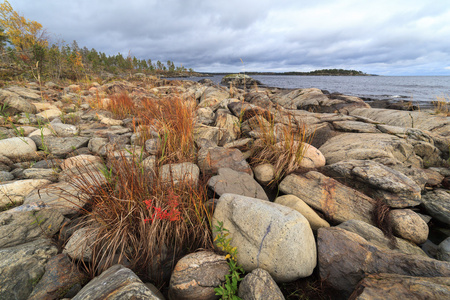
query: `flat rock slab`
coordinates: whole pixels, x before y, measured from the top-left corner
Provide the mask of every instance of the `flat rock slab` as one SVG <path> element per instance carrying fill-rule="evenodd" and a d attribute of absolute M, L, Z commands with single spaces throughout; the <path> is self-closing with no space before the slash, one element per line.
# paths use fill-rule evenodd
<path fill-rule="evenodd" d="M 365 108 L 359 108 L 352 111 L 351 114 L 368 118 L 372 120 L 394 126 L 416 128 L 423 130 L 431 131 L 446 136 L 450 136 L 450 118 L 443 116 L 431 115 L 430 113 L 417 111 L 404 111 L 387 109 Z"/>
<path fill-rule="evenodd" d="M 387 300 L 410 299 L 450 299 L 450 277 L 421 277 L 392 274 L 382 273 L 384 274 L 372 274 L 362 280 L 358 285 L 348 300 L 379 299 Z"/>
<path fill-rule="evenodd" d="M 98 300 L 103 299 L 118 300 L 127 299 L 160 300 L 138 277 L 131 270 L 120 265 L 114 265 L 92 280 L 85 286 L 82 289 L 72 300 Z"/>
<path fill-rule="evenodd" d="M 405 175 L 380 163 L 368 160 L 351 160 L 338 162 L 324 167 L 325 172 L 335 178 L 351 185 L 357 189 L 361 189 L 361 184 L 357 183 L 363 183 L 363 190 L 370 189 L 370 193 L 374 198 L 378 197 L 384 200 L 389 206 L 399 208 L 411 206 L 418 206 L 421 202 L 421 188 L 411 179 Z"/>
<path fill-rule="evenodd" d="M 311 171 L 303 175 L 296 175 L 292 174 L 285 177 L 279 186 L 280 191 L 286 194 L 291 194 L 296 196 L 313 208 L 322 212 L 328 221 L 341 223 L 348 220 L 355 219 L 360 220 L 373 225 L 372 216 L 376 201 L 373 199 L 353 189 L 342 184 L 334 179 L 315 171 Z"/>
<path fill-rule="evenodd" d="M 51 240 L 45 239 L 40 239 L 35 241 L 13 247 L 0 249 L 0 281 L 0 299 L 10 299 L 27 300 L 32 291 L 34 286 L 39 280 L 45 271 L 44 267 L 50 258 L 57 254 L 58 250 Z"/>
<path fill-rule="evenodd" d="M 233 170 L 229 168 L 220 168 L 218 171 L 218 175 L 214 176 L 208 181 L 208 185 L 211 190 L 214 191 L 215 195 L 219 196 L 226 193 L 231 193 L 249 197 L 256 198 L 264 200 L 269 200 L 264 190 L 249 174 L 242 172 L 238 172 Z"/>
<path fill-rule="evenodd" d="M 204 251 L 188 254 L 179 260 L 174 269 L 170 280 L 169 295 L 169 299 L 201 300 L 216 299 L 214 288 L 219 286 L 225 281 L 225 277 L 229 272 L 229 267 L 225 256 L 219 255 L 213 252 Z"/>
<path fill-rule="evenodd" d="M 65 218 L 58 211 L 51 209 L 43 209 L 36 211 L 19 211 L 11 212 L 7 211 L 0 213 L 0 248 L 11 247 L 25 243 L 48 236 L 52 236 L 59 231 Z"/>
<path fill-rule="evenodd" d="M 88 145 L 89 139 L 88 137 L 57 137 L 47 136 L 42 139 L 38 136 L 39 137 L 32 137 L 38 147 L 43 150 L 47 149 L 51 154 L 59 156 L 63 156 L 75 150 Z"/>
<path fill-rule="evenodd" d="M 406 254 L 417 255 L 428 257 L 426 253 L 419 247 L 403 239 L 395 237 L 392 239 L 387 238 L 380 229 L 365 222 L 357 220 L 349 220 L 338 225 L 337 227 L 353 232 L 359 235 L 365 239 L 369 242 L 372 243 L 378 247 L 385 249 L 398 251 Z"/>
<path fill-rule="evenodd" d="M 308 221 L 297 211 L 275 203 L 233 194 L 225 194 L 220 197 L 213 216 L 213 225 L 217 225 L 219 221 L 223 222 L 223 227 L 229 231 L 232 245 L 238 249 L 237 256 L 238 263 L 248 272 L 258 268 L 264 268 L 278 282 L 288 282 L 311 275 L 316 265 L 316 247 L 314 237 Z"/>
<path fill-rule="evenodd" d="M 328 164 L 333 164 L 340 161 L 357 160 L 366 160 L 383 159 L 393 164 L 403 164 L 406 166 L 411 166 L 421 168 L 423 164 L 422 159 L 416 155 L 413 146 L 404 139 L 393 135 L 378 133 L 345 133 L 340 135 L 333 137 L 323 144 L 319 149 L 325 157 Z"/>
<path fill-rule="evenodd" d="M 422 256 L 399 253 L 399 252 L 380 248 L 369 242 L 360 236 L 354 233 L 340 228 L 331 227 L 318 229 L 318 244 L 319 266 L 320 277 L 328 284 L 339 291 L 347 299 L 355 288 L 359 281 L 363 279 L 365 275 L 380 273 L 387 273 L 412 276 L 425 277 L 446 277 L 450 276 L 450 263 L 440 261 Z"/>

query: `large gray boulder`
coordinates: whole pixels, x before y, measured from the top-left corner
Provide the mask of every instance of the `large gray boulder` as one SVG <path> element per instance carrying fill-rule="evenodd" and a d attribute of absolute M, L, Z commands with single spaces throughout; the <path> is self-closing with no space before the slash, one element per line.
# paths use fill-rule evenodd
<path fill-rule="evenodd" d="M 214 111 L 219 107 L 221 102 L 226 99 L 230 97 L 230 94 L 224 89 L 213 86 L 212 87 L 208 87 L 203 93 L 200 99 L 200 102 L 198 106 L 201 108 L 204 107 L 208 107 L 212 109 Z"/>
<path fill-rule="evenodd" d="M 249 174 L 242 172 L 235 171 L 229 168 L 220 168 L 218 171 L 218 175 L 211 177 L 208 183 L 209 188 L 213 191 L 216 196 L 219 196 L 227 193 L 231 193 L 244 196 L 265 200 L 269 200 L 264 190 Z"/>
<path fill-rule="evenodd" d="M 403 275 L 426 277 L 446 277 L 450 276 L 450 263 L 440 261 L 422 256 L 406 254 L 395 251 L 383 249 L 369 242 L 357 234 L 340 228 L 331 227 L 318 229 L 318 244 L 319 266 L 320 277 L 328 284 L 338 291 L 343 298 L 347 299 L 355 288 L 359 281 L 363 279 L 365 275 L 380 273 L 387 273 Z"/>
<path fill-rule="evenodd" d="M 229 231 L 229 236 L 232 240 L 231 245 L 237 248 L 237 262 L 242 265 L 245 271 L 249 272 L 257 268 L 264 268 L 278 282 L 288 282 L 311 275 L 316 265 L 316 249 L 314 237 L 310 226 L 306 218 L 296 211 L 281 205 L 258 199 L 232 194 L 225 194 L 220 197 L 213 216 L 213 225 L 217 225 L 219 221 L 223 223 L 223 227 Z"/>
<path fill-rule="evenodd" d="M 359 190 L 369 190 L 372 197 L 383 199 L 390 207 L 402 207 L 415 206 L 421 204 L 421 188 L 411 179 L 400 172 L 376 162 L 368 160 L 350 160 L 348 161 L 341 161 L 325 167 L 324 170 L 333 177 L 354 187 Z"/>
<path fill-rule="evenodd" d="M 34 105 L 28 100 L 10 91 L 0 90 L 0 106 L 4 107 L 2 113 L 9 114 L 13 115 L 21 112 L 35 114 L 37 110 L 35 105 Z"/>
<path fill-rule="evenodd" d="M 59 137 L 47 136 L 43 138 L 39 136 L 34 136 L 33 139 L 36 144 L 39 148 L 52 154 L 58 156 L 64 156 L 73 151 L 82 147 L 88 146 L 88 141 L 89 143 L 90 138 L 86 137 Z"/>
<path fill-rule="evenodd" d="M 22 244 L 12 247 L 0 249 L 0 299 L 10 299 L 27 300 L 33 289 L 45 271 L 45 265 L 50 258 L 57 254 L 58 250 L 51 240 L 47 239 L 40 239 L 28 243 Z"/>
<path fill-rule="evenodd" d="M 299 175 L 291 174 L 285 177 L 279 186 L 280 191 L 286 194 L 291 194 L 296 196 L 313 208 L 323 213 L 327 221 L 340 223 L 352 219 L 357 219 L 366 222 L 370 224 L 374 224 L 372 217 L 376 201 L 373 199 L 353 189 L 342 184 L 334 179 L 315 171 L 311 171 L 303 175 Z"/>
<path fill-rule="evenodd" d="M 127 299 L 160 300 L 139 278 L 139 277 L 130 270 L 121 265 L 114 265 L 92 280 L 85 286 L 81 290 L 72 300 L 98 300 L 103 299 L 116 300 Z"/>

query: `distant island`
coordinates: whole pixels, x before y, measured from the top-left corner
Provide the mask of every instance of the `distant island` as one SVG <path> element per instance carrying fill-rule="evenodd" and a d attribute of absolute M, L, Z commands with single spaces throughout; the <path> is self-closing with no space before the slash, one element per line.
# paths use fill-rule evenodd
<path fill-rule="evenodd" d="M 245 72 L 246 75 L 284 75 L 307 76 L 376 76 L 378 75 L 368 74 L 361 71 L 354 70 L 334 69 L 323 69 L 307 72 L 299 72 L 295 71 L 285 72 L 252 72 L 254 71 Z M 232 73 L 208 73 L 208 75 L 226 75 Z M 202 74 L 204 73 L 199 73 Z"/>

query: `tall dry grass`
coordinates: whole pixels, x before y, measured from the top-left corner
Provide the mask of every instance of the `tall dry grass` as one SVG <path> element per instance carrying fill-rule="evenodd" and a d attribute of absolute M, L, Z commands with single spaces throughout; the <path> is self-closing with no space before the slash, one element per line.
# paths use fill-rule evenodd
<path fill-rule="evenodd" d="M 119 262 L 125 264 L 143 278 L 150 280 L 160 286 L 166 282 L 175 263 L 183 255 L 201 248 L 213 248 L 210 225 L 212 210 L 205 205 L 207 198 L 206 179 L 194 185 L 191 181 L 163 182 L 159 175 L 159 171 L 163 164 L 185 162 L 194 162 L 196 158 L 193 135 L 195 111 L 195 103 L 177 96 L 169 97 L 162 100 L 144 99 L 137 106 L 126 93 L 111 97 L 112 102 L 109 108 L 116 116 L 135 116 L 140 123 L 142 143 L 156 132 L 160 142 L 153 165 L 143 164 L 141 154 L 123 151 L 118 155 L 107 155 L 109 161 L 103 172 L 108 180 L 95 182 L 99 178 L 92 175 L 97 171 L 88 168 L 79 172 L 82 176 L 74 177 L 72 183 L 88 200 L 87 205 L 80 211 L 86 218 L 84 224 L 95 228 L 96 237 L 93 246 L 92 262 L 86 266 L 93 277 L 112 265 Z"/>
<path fill-rule="evenodd" d="M 254 143 L 253 149 L 253 155 L 251 159 L 252 164 L 257 165 L 257 164 L 268 163 L 274 166 L 275 170 L 274 180 L 269 185 L 280 181 L 287 175 L 299 169 L 305 152 L 305 143 L 309 142 L 306 126 L 299 124 L 294 124 L 291 118 L 288 118 L 288 125 L 276 126 L 274 119 L 267 116 L 255 116 L 257 129 L 260 134 L 260 138 Z"/>

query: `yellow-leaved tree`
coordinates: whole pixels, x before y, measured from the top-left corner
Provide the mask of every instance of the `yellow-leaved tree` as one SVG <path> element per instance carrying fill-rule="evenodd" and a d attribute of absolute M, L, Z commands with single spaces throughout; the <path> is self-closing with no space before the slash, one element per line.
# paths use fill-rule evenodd
<path fill-rule="evenodd" d="M 14 11 L 10 3 L 6 0 L 0 4 L 0 27 L 2 27 L 11 44 L 15 46 L 17 50 L 22 51 L 31 49 L 35 45 L 43 47 L 48 47 L 48 42 L 46 36 L 46 32 L 38 22 L 29 20 L 19 14 L 18 12 Z"/>

